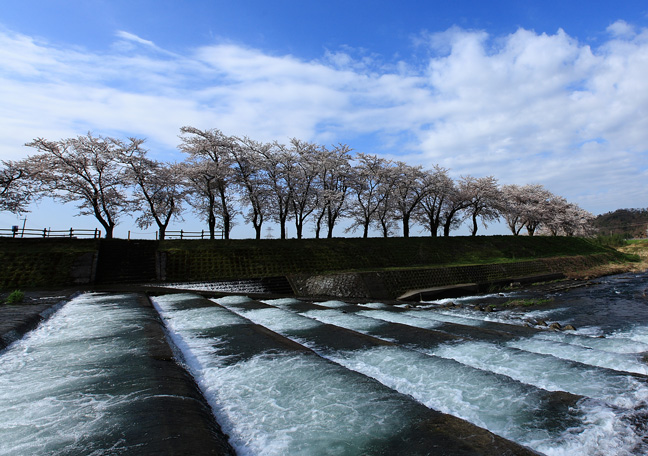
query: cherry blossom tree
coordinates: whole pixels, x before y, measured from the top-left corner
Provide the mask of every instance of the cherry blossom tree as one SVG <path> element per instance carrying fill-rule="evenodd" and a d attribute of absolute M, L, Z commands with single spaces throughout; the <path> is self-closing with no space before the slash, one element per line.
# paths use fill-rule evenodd
<path fill-rule="evenodd" d="M 0 167 L 0 211 L 7 211 L 18 214 L 28 211 L 27 206 L 33 200 L 36 195 L 35 191 L 36 181 L 30 178 L 29 161 L 2 161 L 2 167 Z"/>
<path fill-rule="evenodd" d="M 288 218 L 291 212 L 294 187 L 293 183 L 294 175 L 292 171 L 296 158 L 292 150 L 284 145 L 275 142 L 269 147 L 265 147 L 257 150 L 259 162 L 267 177 L 268 183 L 271 219 L 280 225 L 280 239 L 286 239 L 287 235 L 287 231 L 286 227 Z"/>
<path fill-rule="evenodd" d="M 465 196 L 467 205 L 464 210 L 471 221 L 472 225 L 471 235 L 476 236 L 478 229 L 478 218 L 481 218 L 484 227 L 488 227 L 486 222 L 497 220 L 499 216 L 498 208 L 500 204 L 501 197 L 501 193 L 498 187 L 497 180 L 492 176 L 477 178 L 470 176 L 461 177 L 459 184 L 459 192 Z"/>
<path fill-rule="evenodd" d="M 132 154 L 142 143 L 142 139 L 131 138 L 126 142 L 110 137 L 88 135 L 54 141 L 38 138 L 25 145 L 34 148 L 41 153 L 27 158 L 33 179 L 37 179 L 41 185 L 40 191 L 49 196 L 64 202 L 77 202 L 80 215 L 93 215 L 105 229 L 106 238 L 112 238 L 114 229 L 120 216 L 133 209 L 132 201 L 128 198 L 127 185 L 123 168 L 121 157 Z"/>
<path fill-rule="evenodd" d="M 412 167 L 402 162 L 396 162 L 394 169 L 395 177 L 395 183 L 393 191 L 394 195 L 394 206 L 402 223 L 403 237 L 409 237 L 410 231 L 410 220 L 412 215 L 428 192 L 430 183 L 426 178 L 426 175 L 421 166 Z"/>
<path fill-rule="evenodd" d="M 501 188 L 502 196 L 500 203 L 500 213 L 514 236 L 518 236 L 525 225 L 525 199 L 526 191 L 522 186 L 512 184 L 510 185 L 506 185 Z"/>
<path fill-rule="evenodd" d="M 303 235 L 303 229 L 306 218 L 315 211 L 318 205 L 318 197 L 320 193 L 317 191 L 319 184 L 318 180 L 320 164 L 319 158 L 320 154 L 320 148 L 315 144 L 306 142 L 293 138 L 290 142 L 291 154 L 294 158 L 294 166 L 288 169 L 292 177 L 288 181 L 292 186 L 292 195 L 291 202 L 293 217 L 295 223 L 297 238 L 301 239 Z"/>
<path fill-rule="evenodd" d="M 441 212 L 441 223 L 443 227 L 443 233 L 444 237 L 450 236 L 451 230 L 459 227 L 463 221 L 462 211 L 470 206 L 471 201 L 469 196 L 462 191 L 462 187 L 458 186 L 453 181 L 453 185 L 447 189 L 447 194 L 443 201 Z"/>
<path fill-rule="evenodd" d="M 349 212 L 352 222 L 347 231 L 353 230 L 359 227 L 363 228 L 363 238 L 367 238 L 370 225 L 376 221 L 376 214 L 384 200 L 390 195 L 385 189 L 387 182 L 386 169 L 389 164 L 387 160 L 378 157 L 374 155 L 359 153 L 356 156 L 356 163 L 353 167 L 349 190 L 351 194 L 351 200 L 349 208 Z"/>
<path fill-rule="evenodd" d="M 555 196 L 541 185 L 535 184 L 533 185 L 528 185 L 523 188 L 525 192 L 522 207 L 523 218 L 525 227 L 529 236 L 533 236 L 538 228 L 547 221 L 550 216 L 549 212 L 550 206 L 550 202 Z"/>
<path fill-rule="evenodd" d="M 134 189 L 134 204 L 143 212 L 136 220 L 138 227 L 145 229 L 154 223 L 158 226 L 159 240 L 164 240 L 167 228 L 172 218 L 180 218 L 183 211 L 182 203 L 185 199 L 186 191 L 184 184 L 185 175 L 181 166 L 177 164 L 167 164 L 147 158 L 147 150 L 138 147 L 122 159 L 126 167 L 126 177 L 128 182 Z"/>
<path fill-rule="evenodd" d="M 319 148 L 318 159 L 319 163 L 318 190 L 318 213 L 315 223 L 315 237 L 319 239 L 322 222 L 326 218 L 327 238 L 332 238 L 334 226 L 344 211 L 351 173 L 350 156 L 351 149 L 346 144 L 339 144 L 330 150 L 324 147 Z"/>
<path fill-rule="evenodd" d="M 550 206 L 550 202 L 555 196 L 541 185 L 537 184 L 523 186 L 509 185 L 502 187 L 502 198 L 500 207 L 500 211 L 513 235 L 517 235 L 521 232 L 522 228 L 526 228 L 528 236 L 533 236 L 538 228 L 548 220 L 548 211 Z"/>
<path fill-rule="evenodd" d="M 584 236 L 591 235 L 593 230 L 591 223 L 594 218 L 594 215 L 582 209 L 575 204 L 568 202 L 565 198 L 558 196 L 554 196 L 546 202 L 546 208 L 545 210 L 546 218 L 541 227 L 541 234 L 573 236 Z"/>
<path fill-rule="evenodd" d="M 233 165 L 236 181 L 242 192 L 240 201 L 249 206 L 249 211 L 244 215 L 245 221 L 253 225 L 256 239 L 261 239 L 262 226 L 271 209 L 270 199 L 271 195 L 269 180 L 260 158 L 270 153 L 272 145 L 267 143 L 261 143 L 245 137 L 239 139 L 240 147 L 232 149 Z"/>
<path fill-rule="evenodd" d="M 211 240 L 215 238 L 215 230 L 217 218 L 220 219 L 224 238 L 229 239 L 234 217 L 236 213 L 234 186 L 234 173 L 232 167 L 233 156 L 232 149 L 238 147 L 236 138 L 226 136 L 218 129 L 202 130 L 185 125 L 181 130 L 181 139 L 180 150 L 188 154 L 187 166 L 185 169 L 188 173 L 189 180 L 198 194 L 190 200 L 196 211 L 206 211 Z"/>
<path fill-rule="evenodd" d="M 449 196 L 453 190 L 454 184 L 448 174 L 448 170 L 439 166 L 435 166 L 432 170 L 425 171 L 423 179 L 426 190 L 414 215 L 417 222 L 428 229 L 431 237 L 436 237 L 442 224 L 442 210 L 445 205 L 445 201 Z"/>

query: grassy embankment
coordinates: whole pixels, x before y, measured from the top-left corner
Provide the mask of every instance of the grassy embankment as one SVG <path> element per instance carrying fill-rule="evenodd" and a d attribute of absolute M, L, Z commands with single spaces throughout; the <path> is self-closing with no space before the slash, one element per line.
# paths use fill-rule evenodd
<path fill-rule="evenodd" d="M 574 279 L 585 279 L 589 278 L 623 273 L 628 272 L 639 272 L 648 270 L 648 239 L 635 240 L 625 241 L 614 247 L 616 250 L 625 255 L 626 261 L 613 262 L 587 269 L 577 271 L 573 271 L 567 274 L 568 277 Z"/>
<path fill-rule="evenodd" d="M 540 258 L 603 256 L 615 265 L 606 266 L 610 272 L 646 268 L 645 262 L 627 264 L 629 257 L 609 248 L 586 239 L 551 237 L 478 236 L 480 237 L 361 239 L 356 238 L 289 240 L 165 241 L 158 244 L 158 251 L 165 254 L 167 280 L 179 281 L 268 277 L 304 273 L 322 274 L 347 271 L 373 271 L 506 263 L 532 260 Z M 76 272 L 83 274 L 89 259 L 98 250 L 100 241 L 108 248 L 128 249 L 129 241 L 118 242 L 72 239 L 15 239 L 0 238 L 0 292 L 6 294 L 17 289 L 50 289 L 74 285 Z M 628 253 L 637 254 L 643 245 L 635 244 L 627 247 Z"/>
<path fill-rule="evenodd" d="M 167 280 L 180 281 L 204 280 L 210 277 L 229 278 L 247 278 L 296 274 L 318 274 L 423 268 L 432 268 L 509 263 L 547 258 L 604 256 L 606 261 L 624 263 L 629 258 L 609 247 L 582 238 L 507 236 L 481 236 L 479 237 L 359 239 L 355 238 L 288 240 L 180 241 L 166 241 L 160 245 L 160 250 L 167 253 Z"/>

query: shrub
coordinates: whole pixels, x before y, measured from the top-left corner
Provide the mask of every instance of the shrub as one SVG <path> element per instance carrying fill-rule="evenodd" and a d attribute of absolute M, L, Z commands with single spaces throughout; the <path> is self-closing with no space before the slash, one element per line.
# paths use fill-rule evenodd
<path fill-rule="evenodd" d="M 621 234 L 613 234 L 609 235 L 600 235 L 595 238 L 594 241 L 599 244 L 604 246 L 615 247 L 620 247 L 626 245 L 627 241 L 625 236 Z"/>
<path fill-rule="evenodd" d="M 25 296 L 23 292 L 19 290 L 14 290 L 13 292 L 9 294 L 5 301 L 6 304 L 15 304 L 19 303 L 23 301 Z"/>

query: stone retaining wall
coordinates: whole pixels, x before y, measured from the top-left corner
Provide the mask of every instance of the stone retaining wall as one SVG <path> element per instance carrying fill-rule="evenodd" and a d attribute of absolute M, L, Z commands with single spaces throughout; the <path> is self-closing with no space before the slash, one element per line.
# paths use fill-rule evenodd
<path fill-rule="evenodd" d="M 393 270 L 389 271 L 357 272 L 311 275 L 301 274 L 288 276 L 293 289 L 298 296 L 333 296 L 343 298 L 386 299 L 395 299 L 409 291 L 464 284 L 475 284 L 481 287 L 506 281 L 514 282 L 524 278 L 568 272 L 577 269 L 582 269 L 610 262 L 614 259 L 608 254 L 597 254 L 593 255 L 555 258 L 496 264 Z"/>
<path fill-rule="evenodd" d="M 192 241 L 38 239 L 0 239 L 0 290 L 25 289 L 48 289 L 71 285 L 209 281 L 290 277 L 293 290 L 298 294 L 329 295 L 347 297 L 394 298 L 409 290 L 466 283 L 489 283 L 509 278 L 561 272 L 567 267 L 583 269 L 606 262 L 623 260 L 623 255 L 586 239 L 553 237 L 485 236 L 484 237 L 335 239 Z M 445 267 L 447 264 L 474 264 L 470 266 Z M 549 258 L 542 260 L 530 260 L 539 257 Z"/>

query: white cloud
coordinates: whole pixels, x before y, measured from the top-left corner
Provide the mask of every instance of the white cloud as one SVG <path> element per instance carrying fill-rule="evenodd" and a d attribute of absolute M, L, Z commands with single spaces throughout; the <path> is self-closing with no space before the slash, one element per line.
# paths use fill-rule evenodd
<path fill-rule="evenodd" d="M 147 46 L 153 48 L 158 48 L 152 41 L 143 39 L 136 35 L 125 31 L 117 31 L 115 35 L 124 40 L 134 42 L 138 44 Z"/>
<path fill-rule="evenodd" d="M 622 38 L 631 38 L 635 35 L 636 31 L 634 26 L 622 20 L 618 20 L 613 23 L 609 26 L 608 26 L 607 30 L 612 36 Z"/>
<path fill-rule="evenodd" d="M 99 134 L 147 136 L 149 148 L 165 157 L 173 156 L 181 125 L 220 129 L 229 134 L 247 135 L 255 139 L 284 141 L 289 137 L 328 142 L 346 141 L 358 150 L 402 157 L 429 166 L 437 163 L 451 169 L 453 174 L 494 175 L 503 183 L 538 182 L 597 213 L 621 206 L 646 206 L 644 187 L 648 145 L 648 32 L 618 21 L 608 29 L 612 39 L 594 50 L 561 31 L 549 36 L 522 29 L 507 36 L 491 38 L 484 31 L 467 31 L 457 27 L 425 38 L 431 54 L 422 71 L 407 62 L 397 62 L 391 72 L 366 50 L 327 51 L 319 61 L 304 61 L 289 55 L 279 56 L 233 44 L 206 45 L 179 55 L 165 51 L 152 42 L 125 31 L 117 32 L 117 44 L 105 53 L 63 48 L 19 34 L 0 31 L 0 159 L 17 158 L 29 153 L 22 145 L 37 136 L 55 139 L 93 131 Z"/>

